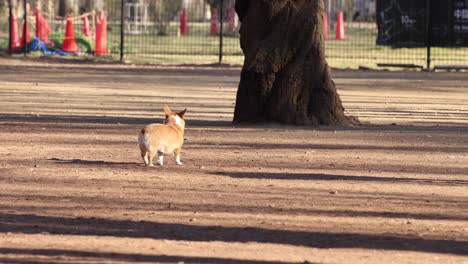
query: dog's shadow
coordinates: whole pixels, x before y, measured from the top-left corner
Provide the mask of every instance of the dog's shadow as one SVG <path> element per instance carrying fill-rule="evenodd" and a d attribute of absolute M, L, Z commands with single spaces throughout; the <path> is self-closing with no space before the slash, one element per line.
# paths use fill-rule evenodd
<path fill-rule="evenodd" d="M 53 161 L 57 163 L 71 164 L 88 165 L 98 165 L 102 166 L 105 165 L 114 166 L 119 165 L 123 166 L 130 165 L 141 165 L 140 163 L 134 162 L 117 162 L 111 161 L 97 160 L 93 160 L 73 159 L 65 159 L 55 158 L 51 158 L 47 160 Z"/>

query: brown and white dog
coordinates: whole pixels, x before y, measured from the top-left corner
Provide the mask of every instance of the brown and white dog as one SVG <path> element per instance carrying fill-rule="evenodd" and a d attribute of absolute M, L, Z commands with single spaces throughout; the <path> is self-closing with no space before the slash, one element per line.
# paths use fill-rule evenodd
<path fill-rule="evenodd" d="M 165 118 L 164 124 L 149 124 L 142 129 L 138 137 L 139 147 L 141 151 L 141 156 L 146 166 L 154 166 L 153 161 L 156 154 L 158 155 L 158 164 L 162 166 L 163 162 L 164 154 L 168 155 L 174 153 L 176 157 L 176 165 L 182 165 L 180 158 L 181 148 L 184 142 L 184 133 L 185 125 L 184 116 L 186 109 L 180 112 L 173 112 L 168 106 L 164 106 Z"/>

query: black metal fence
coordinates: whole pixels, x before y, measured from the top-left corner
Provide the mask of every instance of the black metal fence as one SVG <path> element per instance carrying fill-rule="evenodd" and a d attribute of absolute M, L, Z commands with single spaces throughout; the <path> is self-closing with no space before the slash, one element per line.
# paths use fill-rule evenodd
<path fill-rule="evenodd" d="M 238 35 L 239 22 L 234 10 L 234 0 L 30 0 L 0 0 L 0 50 L 6 53 L 28 56 L 74 56 L 87 58 L 101 56 L 115 60 L 138 63 L 181 64 L 202 64 L 217 63 L 242 64 L 243 58 Z M 326 38 L 326 54 L 330 66 L 339 68 L 380 67 L 449 68 L 454 66 L 465 67 L 468 63 L 468 0 L 325 0 L 324 18 L 327 22 L 324 31 Z M 25 17 L 28 22 L 25 27 Z"/>

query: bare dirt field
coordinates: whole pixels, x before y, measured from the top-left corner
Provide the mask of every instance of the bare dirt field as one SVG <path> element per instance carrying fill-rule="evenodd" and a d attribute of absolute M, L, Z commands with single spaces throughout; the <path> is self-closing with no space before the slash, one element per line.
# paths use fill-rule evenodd
<path fill-rule="evenodd" d="M 267 125 L 233 127 L 231 122 L 240 68 L 166 67 L 78 63 L 73 64 L 0 58 L 0 263 L 223 263 L 246 264 L 293 263 L 468 263 L 468 73 L 374 72 L 332 71 L 347 113 L 359 117 L 363 125 L 348 127 L 294 127 Z M 173 157 L 167 157 L 164 167 L 144 168 L 136 142 L 138 133 L 145 124 L 162 121 L 164 103 L 176 110 L 187 108 L 187 126 L 181 166 L 176 165 Z"/>

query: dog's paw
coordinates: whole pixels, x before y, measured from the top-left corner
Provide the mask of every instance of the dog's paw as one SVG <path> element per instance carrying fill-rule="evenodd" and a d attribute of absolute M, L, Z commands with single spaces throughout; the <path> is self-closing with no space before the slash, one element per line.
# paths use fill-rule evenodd
<path fill-rule="evenodd" d="M 157 165 L 163 166 L 164 162 L 164 160 L 163 156 L 160 156 L 158 159 L 157 163 L 159 164 Z"/>
<path fill-rule="evenodd" d="M 177 166 L 178 165 L 182 165 L 183 163 L 180 161 L 176 161 Z"/>

